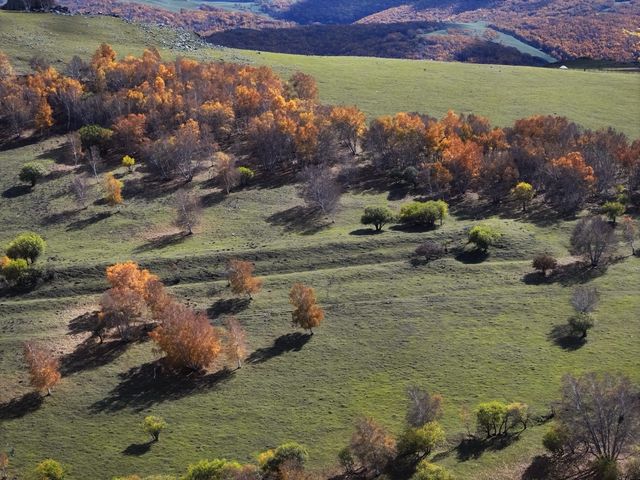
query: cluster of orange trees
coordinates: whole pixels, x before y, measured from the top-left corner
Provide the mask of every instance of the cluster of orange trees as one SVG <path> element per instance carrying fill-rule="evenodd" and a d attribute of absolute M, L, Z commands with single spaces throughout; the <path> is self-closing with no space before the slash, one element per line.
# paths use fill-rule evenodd
<path fill-rule="evenodd" d="M 74 155 L 84 156 L 96 174 L 97 158 L 117 160 L 130 155 L 143 162 L 147 172 L 164 179 L 181 178 L 188 182 L 210 160 L 220 157 L 221 151 L 244 156 L 264 177 L 318 165 L 338 165 L 355 157 L 361 164 L 371 162 L 384 174 L 408 182 L 430 194 L 441 196 L 456 195 L 471 189 L 483 193 L 498 203 L 520 181 L 528 182 L 549 201 L 560 208 L 575 209 L 593 194 L 609 197 L 622 193 L 632 200 L 640 188 L 640 141 L 630 142 L 625 135 L 610 129 L 587 131 L 563 117 L 536 116 L 519 120 L 510 128 L 494 128 L 487 118 L 471 114 L 462 116 L 451 112 L 439 120 L 426 115 L 404 113 L 376 118 L 367 126 L 365 115 L 356 107 L 320 105 L 315 79 L 299 72 L 285 83 L 268 68 L 224 63 L 201 63 L 183 58 L 164 63 L 156 50 L 146 50 L 140 58 L 130 56 L 119 60 L 110 45 L 101 45 L 88 64 L 75 57 L 63 75 L 51 67 L 42 67 L 29 75 L 16 77 L 5 55 L 0 56 L 0 126 L 5 134 L 17 135 L 33 129 L 43 135 L 79 129 L 79 138 L 73 139 Z"/>
<path fill-rule="evenodd" d="M 93 329 L 93 334 L 102 342 L 107 335 L 116 335 L 120 340 L 127 341 L 148 334 L 163 354 L 165 364 L 172 372 L 203 372 L 215 365 L 221 367 L 225 359 L 240 368 L 247 353 L 246 331 L 236 317 L 230 316 L 224 319 L 223 326 L 214 326 L 204 312 L 197 311 L 179 301 L 169 293 L 158 277 L 134 262 L 129 261 L 110 266 L 106 270 L 106 278 L 110 287 L 100 298 L 100 307 Z M 30 372 L 30 383 L 38 391 L 46 390 L 50 393 L 52 387 L 60 380 L 59 361 L 49 350 L 33 343 L 25 343 L 24 356 Z M 309 330 L 320 325 L 324 317 L 324 310 L 318 305 L 314 289 L 300 283 L 294 283 L 290 293 L 290 302 L 293 307 L 291 324 Z M 250 295 L 259 292 L 263 281 L 253 275 L 254 266 L 250 262 L 232 259 L 227 264 L 227 277 L 233 293 Z"/>

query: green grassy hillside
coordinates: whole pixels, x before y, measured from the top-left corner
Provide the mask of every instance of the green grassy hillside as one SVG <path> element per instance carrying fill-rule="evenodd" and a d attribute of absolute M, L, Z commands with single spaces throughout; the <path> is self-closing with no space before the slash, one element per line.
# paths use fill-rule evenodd
<path fill-rule="evenodd" d="M 203 59 L 237 61 L 269 65 L 285 76 L 298 69 L 315 76 L 319 84 L 322 101 L 330 103 L 356 104 L 370 116 L 394 113 L 398 111 L 418 111 L 441 117 L 449 109 L 486 115 L 499 125 L 508 125 L 518 118 L 534 114 L 553 114 L 566 116 L 588 128 L 613 127 L 635 138 L 640 137 L 640 77 L 634 74 L 572 70 L 566 71 L 535 68 L 351 57 L 315 57 L 201 47 L 190 50 L 171 48 L 188 42 L 169 29 L 143 28 L 112 18 L 100 17 L 92 18 L 21 14 L 0 12 L 0 48 L 17 61 L 20 68 L 25 69 L 29 59 L 37 52 L 59 66 L 76 54 L 87 58 L 101 42 L 110 42 L 120 54 L 138 54 L 146 47 L 157 46 L 167 59 L 182 55 Z"/>

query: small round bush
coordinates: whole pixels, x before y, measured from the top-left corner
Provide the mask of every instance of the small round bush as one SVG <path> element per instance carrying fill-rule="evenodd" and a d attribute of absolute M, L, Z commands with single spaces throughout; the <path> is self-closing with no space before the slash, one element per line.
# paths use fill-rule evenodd
<path fill-rule="evenodd" d="M 25 259 L 28 263 L 32 263 L 36 261 L 36 259 L 44 253 L 46 247 L 46 243 L 40 235 L 32 232 L 26 232 L 16 237 L 13 241 L 10 242 L 6 249 L 6 255 L 12 259 Z"/>
<path fill-rule="evenodd" d="M 185 480 L 217 480 L 239 478 L 241 473 L 246 472 L 246 467 L 237 462 L 233 462 L 222 459 L 215 459 L 210 461 L 204 460 L 189 466 L 187 473 L 182 479 Z"/>
<path fill-rule="evenodd" d="M 554 454 L 558 454 L 562 452 L 565 444 L 567 440 L 567 435 L 564 429 L 557 425 L 552 425 L 545 433 L 542 440 L 543 446 L 550 452 Z"/>
<path fill-rule="evenodd" d="M 127 167 L 130 172 L 131 172 L 136 163 L 135 158 L 128 155 L 126 155 L 122 158 L 121 162 L 123 166 Z"/>
<path fill-rule="evenodd" d="M 469 243 L 473 243 L 479 250 L 485 251 L 499 239 L 501 235 L 491 227 L 483 225 L 477 225 L 470 229 L 468 236 Z"/>
<path fill-rule="evenodd" d="M 435 464 L 431 463 L 426 460 L 422 460 L 418 465 L 414 474 L 411 478 L 411 480 L 454 480 L 454 478 L 445 468 Z"/>
<path fill-rule="evenodd" d="M 143 426 L 143 430 L 152 437 L 153 441 L 158 441 L 161 431 L 166 428 L 166 423 L 161 417 L 155 416 L 148 416 L 144 418 Z"/>
<path fill-rule="evenodd" d="M 552 256 L 547 254 L 539 254 L 534 258 L 532 263 L 532 267 L 546 276 L 547 271 L 556 269 L 558 263 L 556 259 Z"/>
<path fill-rule="evenodd" d="M 297 465 L 299 467 L 303 467 L 308 457 L 308 452 L 305 447 L 295 442 L 287 442 L 274 449 L 264 452 L 257 458 L 261 469 L 266 473 L 273 472 L 277 472 L 279 469 L 285 462 Z"/>
<path fill-rule="evenodd" d="M 30 183 L 33 188 L 39 179 L 43 178 L 47 173 L 45 166 L 39 163 L 28 163 L 23 165 L 19 174 L 19 179 L 26 183 Z"/>
<path fill-rule="evenodd" d="M 591 316 L 587 313 L 579 312 L 569 318 L 568 323 L 571 329 L 575 333 L 580 334 L 582 338 L 586 338 L 588 331 L 594 326 L 594 322 Z"/>
<path fill-rule="evenodd" d="M 393 213 L 389 208 L 385 207 L 366 207 L 364 213 L 361 218 L 361 223 L 364 225 L 373 225 L 376 231 L 381 231 L 385 224 L 389 223 L 393 221 L 395 217 Z"/>
<path fill-rule="evenodd" d="M 241 185 L 247 185 L 255 176 L 255 172 L 251 169 L 247 167 L 242 166 L 238 168 L 238 172 L 240 176 L 240 181 Z"/>
<path fill-rule="evenodd" d="M 37 480 L 62 480 L 66 477 L 66 473 L 64 467 L 58 462 L 52 459 L 47 459 L 38 464 L 35 470 L 35 473 Z"/>
<path fill-rule="evenodd" d="M 10 259 L 5 263 L 3 264 L 1 272 L 5 278 L 8 283 L 14 285 L 20 282 L 26 276 L 29 269 L 28 264 L 26 260 L 19 258 L 21 259 Z"/>
<path fill-rule="evenodd" d="M 432 240 L 428 240 L 421 244 L 415 249 L 415 253 L 417 256 L 424 257 L 427 262 L 441 257 L 444 253 L 444 248 L 438 243 Z"/>

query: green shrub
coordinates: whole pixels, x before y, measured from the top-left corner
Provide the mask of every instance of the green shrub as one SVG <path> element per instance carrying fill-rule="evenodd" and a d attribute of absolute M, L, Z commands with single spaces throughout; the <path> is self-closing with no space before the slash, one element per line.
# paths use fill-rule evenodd
<path fill-rule="evenodd" d="M 602 213 L 606 215 L 612 223 L 616 223 L 616 219 L 625 213 L 626 208 L 624 204 L 616 201 L 611 201 L 605 203 L 602 207 Z"/>
<path fill-rule="evenodd" d="M 113 133 L 110 129 L 104 128 L 98 125 L 87 125 L 80 128 L 79 133 L 82 145 L 86 150 L 92 146 L 96 146 L 102 150 L 106 149 L 112 137 Z"/>
<path fill-rule="evenodd" d="M 149 434 L 152 437 L 153 441 L 158 441 L 161 431 L 166 428 L 166 423 L 161 417 L 155 416 L 146 416 L 142 426 L 145 433 Z"/>
<path fill-rule="evenodd" d="M 279 446 L 275 449 L 269 450 L 259 455 L 258 460 L 260 467 L 264 473 L 277 472 L 282 464 L 286 462 L 294 464 L 302 469 L 308 458 L 308 452 L 305 447 L 295 442 L 288 442 Z"/>
<path fill-rule="evenodd" d="M 468 235 L 468 239 L 469 243 L 473 243 L 479 249 L 485 251 L 499 239 L 501 235 L 491 227 L 483 225 L 477 225 L 470 229 Z"/>
<path fill-rule="evenodd" d="M 43 177 L 47 174 L 47 170 L 43 164 L 32 162 L 23 165 L 19 174 L 19 179 L 26 183 L 30 183 L 32 188 L 36 185 L 37 181 Z"/>
<path fill-rule="evenodd" d="M 35 262 L 38 257 L 44 253 L 46 247 L 46 243 L 41 236 L 32 232 L 25 232 L 25 233 L 18 235 L 14 240 L 10 242 L 6 249 L 6 255 L 12 259 L 24 259 L 31 263 Z"/>
<path fill-rule="evenodd" d="M 35 473 L 37 480 L 63 480 L 66 476 L 66 472 L 63 466 L 58 462 L 52 459 L 47 459 L 38 464 L 35 470 Z"/>
<path fill-rule="evenodd" d="M 364 225 L 374 225 L 376 231 L 381 231 L 384 225 L 393 221 L 395 217 L 393 213 L 389 208 L 385 207 L 366 207 L 364 213 L 361 218 L 361 223 Z"/>
<path fill-rule="evenodd" d="M 589 313 L 579 312 L 569 318 L 568 323 L 571 329 L 574 334 L 580 334 L 582 338 L 586 338 L 588 332 L 594 325 L 593 319 Z"/>
<path fill-rule="evenodd" d="M 542 440 L 543 445 L 550 453 L 557 454 L 562 453 L 563 450 L 568 438 L 567 433 L 565 429 L 558 425 L 552 425 L 545 433 Z"/>
<path fill-rule="evenodd" d="M 251 169 L 247 167 L 242 166 L 238 168 L 238 172 L 240 177 L 240 184 L 243 185 L 247 185 L 255 176 L 255 172 Z"/>
<path fill-rule="evenodd" d="M 29 268 L 27 261 L 24 259 L 20 258 L 18 259 L 8 259 L 8 261 L 4 262 L 0 273 L 1 273 L 9 284 L 15 285 L 19 283 L 27 275 Z"/>
<path fill-rule="evenodd" d="M 399 441 L 399 450 L 404 454 L 417 454 L 421 456 L 428 456 L 435 448 L 444 443 L 446 439 L 445 432 L 438 422 L 433 421 L 427 423 L 420 427 L 407 429 Z"/>
<path fill-rule="evenodd" d="M 435 464 L 429 462 L 423 459 L 418 465 L 414 474 L 411 478 L 411 480 L 453 480 L 454 478 L 445 468 Z"/>
<path fill-rule="evenodd" d="M 403 205 L 400 211 L 400 221 L 405 224 L 418 225 L 430 227 L 434 226 L 436 221 L 439 220 L 441 224 L 448 212 L 448 207 L 445 201 L 439 200 L 440 201 L 413 202 Z"/>
<path fill-rule="evenodd" d="M 187 473 L 182 480 L 230 480 L 239 478 L 238 473 L 247 469 L 237 462 L 231 462 L 224 459 L 215 459 L 210 461 L 204 460 L 189 466 Z"/>

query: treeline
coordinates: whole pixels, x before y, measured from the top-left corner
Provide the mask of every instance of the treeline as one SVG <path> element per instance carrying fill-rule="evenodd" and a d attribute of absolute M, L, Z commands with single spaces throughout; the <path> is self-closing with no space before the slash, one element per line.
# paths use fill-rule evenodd
<path fill-rule="evenodd" d="M 237 48 L 307 55 L 339 55 L 421 59 L 516 65 L 538 65 L 547 64 L 543 60 L 484 38 L 453 31 L 442 34 L 432 34 L 437 31 L 446 28 L 448 24 L 436 22 L 408 22 L 410 23 L 351 25 L 319 25 L 290 28 L 238 29 L 221 31 L 206 38 L 214 44 Z"/>
<path fill-rule="evenodd" d="M 508 0 L 493 3 L 485 2 L 444 2 L 450 5 L 425 0 L 417 2 L 410 2 L 372 15 L 361 20 L 360 23 L 394 23 L 420 20 L 427 21 L 473 22 L 488 21 L 494 28 L 513 35 L 534 46 L 560 59 L 586 58 L 627 62 L 636 62 L 640 56 L 640 42 L 635 34 L 640 18 L 640 6 L 633 2 L 618 2 L 611 0 L 553 0 L 546 2 L 530 2 L 523 0 Z"/>
<path fill-rule="evenodd" d="M 283 28 L 289 26 L 287 22 L 276 20 L 265 15 L 254 14 L 250 12 L 230 11 L 203 5 L 196 9 L 184 9 L 176 12 L 136 2 L 113 1 L 107 0 L 57 0 L 59 4 L 67 8 L 72 12 L 84 14 L 106 14 L 141 23 L 161 24 L 188 29 L 202 35 L 207 35 L 224 30 L 236 28 Z"/>
<path fill-rule="evenodd" d="M 631 143 L 624 134 L 608 129 L 588 131 L 562 117 L 536 116 L 519 120 L 507 129 L 493 127 L 486 118 L 472 114 L 460 115 L 450 112 L 440 120 L 423 114 L 400 113 L 375 119 L 367 126 L 364 114 L 355 107 L 324 106 L 319 103 L 317 86 L 311 76 L 298 73 L 285 83 L 268 68 L 225 63 L 201 63 L 185 59 L 164 63 L 157 52 L 149 49 L 140 58 L 128 57 L 118 61 L 112 47 L 103 44 L 88 63 L 77 57 L 71 61 L 64 74 L 47 65 L 39 65 L 33 74 L 17 77 L 5 55 L 0 58 L 0 122 L 5 142 L 28 133 L 40 135 L 69 132 L 70 155 L 85 162 L 95 174 L 127 156 L 142 163 L 151 176 L 162 180 L 181 179 L 187 182 L 214 162 L 228 192 L 238 182 L 235 160 L 239 158 L 266 178 L 286 172 L 307 171 L 311 197 L 325 211 L 325 193 L 338 190 L 334 171 L 326 167 L 353 165 L 371 164 L 390 181 L 402 181 L 432 197 L 447 198 L 475 190 L 498 204 L 518 182 L 527 182 L 555 208 L 566 212 L 579 210 L 588 200 L 613 200 L 623 203 L 640 204 L 640 140 Z"/>

